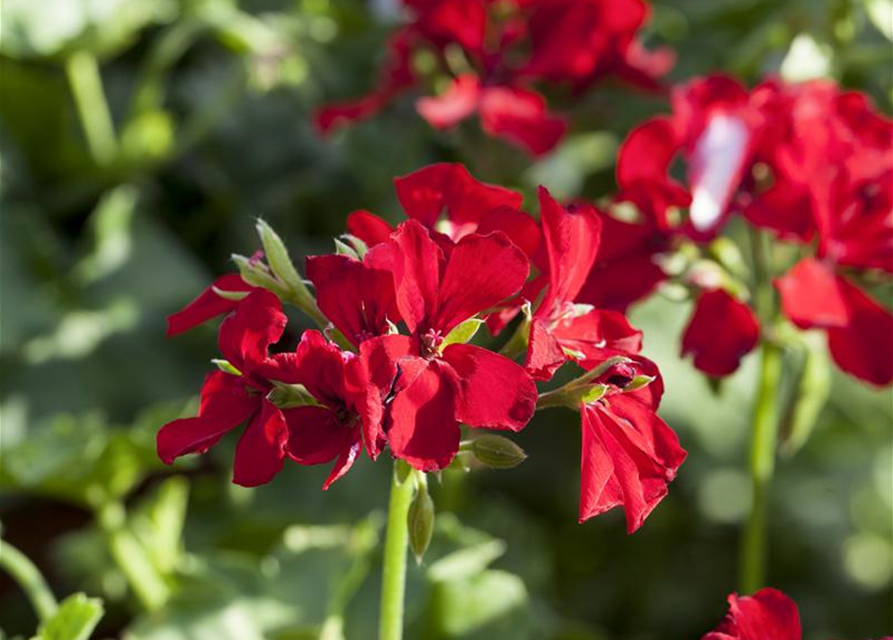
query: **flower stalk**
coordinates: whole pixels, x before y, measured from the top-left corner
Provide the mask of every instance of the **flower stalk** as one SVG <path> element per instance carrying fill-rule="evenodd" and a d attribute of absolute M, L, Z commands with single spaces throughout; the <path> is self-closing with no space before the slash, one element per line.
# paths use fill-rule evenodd
<path fill-rule="evenodd" d="M 413 475 L 407 464 L 401 461 L 395 461 L 391 485 L 383 563 L 379 629 L 379 640 L 402 640 L 403 634 L 404 600 L 409 537 L 408 516 L 414 488 Z"/>
<path fill-rule="evenodd" d="M 101 166 L 107 166 L 117 155 L 117 141 L 112 118 L 103 87 L 98 61 L 93 55 L 84 51 L 80 51 L 71 55 L 65 62 L 66 75 L 74 100 L 76 108 L 91 155 L 96 163 Z"/>
<path fill-rule="evenodd" d="M 18 584 L 24 592 L 35 610 L 41 622 L 45 622 L 53 616 L 58 608 L 58 604 L 43 576 L 31 560 L 17 549 L 5 541 L 0 539 L 0 565 Z"/>

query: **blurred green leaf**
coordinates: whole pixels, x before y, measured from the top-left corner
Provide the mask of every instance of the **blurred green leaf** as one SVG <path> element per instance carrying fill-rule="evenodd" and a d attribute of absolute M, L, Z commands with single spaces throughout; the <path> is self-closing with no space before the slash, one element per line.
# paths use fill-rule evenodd
<path fill-rule="evenodd" d="M 51 619 L 41 625 L 34 640 L 87 640 L 104 614 L 102 601 L 95 598 L 88 598 L 84 593 L 77 593 L 65 599 Z"/>
<path fill-rule="evenodd" d="M 522 581 L 515 575 L 503 571 L 487 570 L 478 575 L 439 582 L 433 588 L 430 605 L 431 632 L 433 636 L 446 638 L 459 637 L 495 621 L 523 607 L 528 599 L 527 592 Z M 519 628 L 525 628 L 523 622 Z"/>

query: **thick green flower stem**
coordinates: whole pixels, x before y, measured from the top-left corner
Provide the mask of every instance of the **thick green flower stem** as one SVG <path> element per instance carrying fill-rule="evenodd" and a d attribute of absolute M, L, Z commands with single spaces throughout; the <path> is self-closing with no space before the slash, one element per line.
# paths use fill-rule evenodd
<path fill-rule="evenodd" d="M 770 488 L 775 466 L 779 420 L 779 394 L 783 365 L 781 348 L 767 339 L 762 346 L 762 362 L 753 419 L 751 447 L 749 464 L 752 483 L 752 501 L 750 515 L 745 528 L 741 549 L 740 586 L 742 593 L 752 593 L 765 585 L 769 499 Z"/>
<path fill-rule="evenodd" d="M 0 566 L 15 580 L 25 593 L 35 610 L 41 622 L 45 622 L 53 616 L 58 608 L 57 602 L 45 580 L 35 565 L 20 551 L 3 540 L 0 540 Z"/>
<path fill-rule="evenodd" d="M 152 611 L 161 607 L 167 601 L 169 594 L 168 586 L 127 524 L 126 510 L 120 502 L 112 501 L 99 507 L 96 512 L 97 521 L 106 538 L 110 552 L 116 564 L 125 576 L 128 584 L 145 610 Z"/>
<path fill-rule="evenodd" d="M 405 462 L 395 461 L 390 493 L 386 537 L 384 550 L 379 630 L 379 640 L 401 640 L 403 635 L 403 621 L 405 584 L 408 549 L 408 514 L 413 495 L 414 485 L 412 474 Z"/>
<path fill-rule="evenodd" d="M 107 100 L 104 93 L 98 60 L 91 54 L 81 51 L 72 54 L 65 62 L 65 69 L 70 89 L 72 93 L 77 111 L 91 155 L 96 163 L 101 166 L 109 165 L 117 153 L 117 142 L 113 122 Z"/>

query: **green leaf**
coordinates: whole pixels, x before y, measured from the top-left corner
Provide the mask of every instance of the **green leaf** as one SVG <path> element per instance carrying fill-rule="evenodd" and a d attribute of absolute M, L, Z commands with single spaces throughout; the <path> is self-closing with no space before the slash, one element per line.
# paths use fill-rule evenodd
<path fill-rule="evenodd" d="M 445 338 L 441 346 L 441 349 L 451 344 L 464 344 L 470 341 L 484 322 L 483 320 L 476 318 L 470 318 L 453 328 Z"/>
<path fill-rule="evenodd" d="M 92 249 L 74 268 L 72 276 L 80 286 L 85 286 L 117 270 L 129 259 L 132 249 L 132 224 L 139 195 L 138 189 L 132 185 L 121 185 L 105 194 L 91 215 L 89 222 L 93 245 Z"/>
<path fill-rule="evenodd" d="M 655 380 L 655 376 L 639 375 L 634 377 L 632 381 L 626 385 L 623 389 L 624 392 L 630 392 L 638 390 L 647 386 Z"/>
<path fill-rule="evenodd" d="M 180 563 L 183 552 L 183 530 L 186 518 L 189 492 L 189 483 L 183 476 L 174 476 L 165 480 L 147 497 L 142 500 L 130 518 L 130 525 L 155 566 L 164 575 L 172 575 Z"/>
<path fill-rule="evenodd" d="M 608 385 L 597 384 L 586 387 L 579 399 L 580 403 L 589 404 L 597 401 L 603 397 L 608 389 Z"/>
<path fill-rule="evenodd" d="M 893 41 L 893 0 L 865 0 L 865 8 L 868 16 L 873 25 L 889 40 Z"/>
<path fill-rule="evenodd" d="M 228 361 L 224 359 L 212 359 L 211 362 L 222 372 L 233 375 L 237 376 L 241 376 L 242 374 L 239 370 Z"/>
<path fill-rule="evenodd" d="M 76 593 L 63 601 L 55 615 L 45 623 L 41 624 L 36 638 L 40 640 L 87 640 L 99 622 L 104 612 L 102 601 L 95 598 L 88 598 L 84 593 Z"/>
<path fill-rule="evenodd" d="M 459 637 L 505 617 L 510 613 L 524 606 L 528 599 L 527 591 L 522 580 L 516 575 L 504 571 L 488 570 L 475 576 L 443 582 L 436 585 L 432 594 L 431 608 L 433 625 L 438 632 L 437 637 Z"/>
<path fill-rule="evenodd" d="M 281 409 L 286 409 L 307 406 L 321 407 L 326 405 L 321 404 L 302 384 L 289 384 L 273 381 L 274 388 L 267 394 L 267 399 L 276 406 Z"/>
<path fill-rule="evenodd" d="M 439 559 L 431 564 L 426 574 L 429 580 L 436 582 L 443 582 L 471 577 L 480 573 L 495 560 L 505 554 L 506 546 L 502 540 L 492 540 L 455 551 Z"/>
<path fill-rule="evenodd" d="M 800 33 L 793 41 L 781 65 L 780 73 L 783 78 L 791 82 L 800 82 L 827 77 L 831 74 L 832 56 L 832 49 L 826 44 L 820 43 L 809 34 Z"/>
<path fill-rule="evenodd" d="M 797 453 L 808 440 L 830 395 L 831 389 L 831 368 L 823 345 L 809 345 L 799 376 L 795 393 L 782 425 L 781 450 L 784 455 L 791 456 Z"/>

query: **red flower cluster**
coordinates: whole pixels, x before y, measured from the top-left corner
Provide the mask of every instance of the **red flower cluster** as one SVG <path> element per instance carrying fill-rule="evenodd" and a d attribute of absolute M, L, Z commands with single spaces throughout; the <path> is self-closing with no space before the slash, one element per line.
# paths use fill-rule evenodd
<path fill-rule="evenodd" d="M 668 277 L 655 261 L 655 256 L 670 252 L 684 242 L 708 243 L 735 212 L 784 241 L 815 246 L 815 256 L 802 261 L 777 282 L 784 313 L 797 327 L 826 329 L 832 356 L 844 371 L 879 386 L 893 381 L 893 316 L 855 284 L 862 273 L 893 273 L 893 123 L 874 111 L 865 95 L 842 91 L 831 82 L 819 81 L 793 85 L 772 78 L 749 92 L 732 78 L 714 75 L 673 89 L 673 115 L 652 118 L 632 131 L 621 148 L 617 167 L 618 203 L 630 203 L 640 212 L 635 222 L 607 217 L 604 221 L 604 234 L 611 249 L 594 267 L 579 298 L 600 307 L 622 310 L 645 296 Z M 688 283 L 698 291 L 695 312 L 683 338 L 683 353 L 693 353 L 696 367 L 715 377 L 731 373 L 759 340 L 760 328 L 752 309 L 713 272 L 691 273 Z M 670 176 L 670 165 L 681 158 L 687 170 L 683 183 Z M 617 288 L 618 273 L 627 274 L 636 286 Z"/>
<path fill-rule="evenodd" d="M 363 119 L 376 113 L 402 91 L 446 80 L 445 88 L 437 95 L 419 98 L 416 104 L 417 112 L 435 128 L 447 129 L 476 114 L 486 134 L 501 137 L 537 156 L 553 148 L 566 132 L 566 120 L 548 111 L 545 97 L 532 87 L 536 84 L 567 85 L 575 92 L 581 92 L 609 74 L 646 88 L 657 88 L 656 79 L 670 69 L 675 60 L 670 50 L 646 51 L 635 36 L 648 17 L 648 5 L 642 0 L 403 0 L 410 20 L 393 35 L 389 44 L 389 57 L 380 86 L 360 100 L 324 108 L 317 114 L 317 124 L 324 133 L 342 122 Z M 413 62 L 422 53 L 430 54 L 435 70 L 415 69 Z"/>
<path fill-rule="evenodd" d="M 796 603 L 782 592 L 771 588 L 763 588 L 752 596 L 739 596 L 734 593 L 728 596 L 729 611 L 725 618 L 715 630 L 703 636 L 701 640 L 801 640 L 802 634 L 800 617 Z M 890 635 L 879 640 L 891 640 Z"/>
<path fill-rule="evenodd" d="M 335 463 L 325 487 L 343 475 L 363 450 L 373 460 L 387 447 L 394 456 L 425 472 L 449 466 L 460 447 L 460 422 L 470 427 L 518 431 L 526 426 L 538 406 L 537 380 L 549 380 L 564 363 L 572 359 L 584 372 L 574 383 L 550 393 L 581 412 L 583 449 L 580 521 L 619 505 L 625 508 L 629 532 L 636 530 L 664 495 L 685 455 L 673 431 L 656 414 L 663 386 L 657 366 L 639 355 L 641 335 L 620 313 L 576 303 L 577 296 L 598 256 L 603 223 L 596 209 L 583 205 L 563 207 L 540 187 L 540 222 L 520 210 L 521 194 L 477 181 L 460 165 L 437 164 L 395 180 L 396 191 L 409 219 L 395 228 L 366 210 L 351 214 L 348 224 L 352 253 L 308 257 L 305 270 L 316 291 L 316 304 L 330 324 L 327 331 L 343 348 L 318 331 L 305 331 L 295 351 L 270 354 L 268 349 L 282 337 L 286 322 L 278 296 L 235 275 L 225 276 L 169 320 L 169 335 L 178 333 L 218 315 L 226 314 L 220 329 L 221 370 L 207 376 L 198 417 L 172 421 L 158 432 L 158 453 L 167 464 L 182 454 L 206 451 L 228 431 L 247 421 L 236 451 L 234 482 L 250 486 L 270 481 L 287 457 L 301 464 Z M 525 364 L 468 342 L 485 319 L 495 335 L 521 313 L 511 344 L 526 344 Z M 275 268 L 256 255 L 248 264 L 275 280 Z"/>

